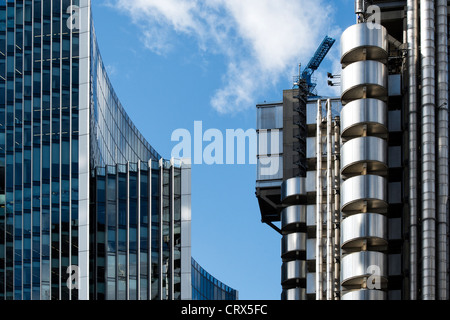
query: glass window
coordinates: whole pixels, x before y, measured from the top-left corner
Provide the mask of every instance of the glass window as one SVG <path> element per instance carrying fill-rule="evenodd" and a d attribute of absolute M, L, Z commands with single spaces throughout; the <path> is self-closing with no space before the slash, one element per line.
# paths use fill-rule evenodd
<path fill-rule="evenodd" d="M 120 201 L 119 202 L 119 210 L 118 215 L 119 219 L 118 224 L 119 222 L 119 226 L 125 227 L 126 226 L 126 222 L 127 216 L 126 217 L 127 211 L 127 205 L 126 201 L 122 200 Z"/>
<path fill-rule="evenodd" d="M 129 300 L 137 300 L 137 279 L 135 278 L 130 278 L 129 281 Z"/>
<path fill-rule="evenodd" d="M 125 228 L 119 228 L 119 230 L 118 237 L 119 235 L 118 244 L 118 250 L 121 251 L 126 251 L 127 247 L 126 230 Z"/>
<path fill-rule="evenodd" d="M 96 183 L 97 185 L 97 202 L 105 202 L 105 182 L 104 177 L 99 177 L 98 175 Z"/>
<path fill-rule="evenodd" d="M 137 204 L 136 200 L 130 199 L 129 202 L 129 225 L 134 227 L 137 226 Z"/>
<path fill-rule="evenodd" d="M 113 202 L 109 201 L 107 204 L 107 212 L 108 226 L 112 228 L 115 228 L 116 226 L 116 206 L 115 202 Z"/>
<path fill-rule="evenodd" d="M 137 232 L 136 228 L 131 228 L 133 227 L 129 228 L 129 248 L 130 252 L 136 252 L 137 248 Z"/>
<path fill-rule="evenodd" d="M 133 253 L 130 253 L 129 256 L 129 276 L 132 277 L 136 277 L 137 275 L 137 254 Z"/>
<path fill-rule="evenodd" d="M 116 199 L 116 183 L 115 176 L 113 175 L 109 175 L 108 178 L 108 182 L 107 197 L 108 201 L 115 201 Z"/>
<path fill-rule="evenodd" d="M 148 298 L 148 279 L 145 277 L 141 277 L 140 284 L 140 300 L 147 300 Z"/>
<path fill-rule="evenodd" d="M 115 279 L 108 279 L 107 282 L 107 292 L 106 299 L 109 300 L 116 300 L 116 283 Z"/>
<path fill-rule="evenodd" d="M 118 300 L 126 300 L 126 281 L 124 280 L 120 280 L 119 278 L 118 283 Z"/>
<path fill-rule="evenodd" d="M 116 276 L 116 256 L 114 255 L 108 255 L 107 258 L 107 277 L 110 278 L 115 278 Z"/>

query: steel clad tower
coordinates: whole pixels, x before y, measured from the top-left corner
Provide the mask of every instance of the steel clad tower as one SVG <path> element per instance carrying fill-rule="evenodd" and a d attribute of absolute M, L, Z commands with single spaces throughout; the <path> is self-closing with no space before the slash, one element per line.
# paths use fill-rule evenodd
<path fill-rule="evenodd" d="M 385 1 L 355 1 L 356 23 L 345 30 L 340 39 L 342 69 L 340 75 L 330 75 L 330 85 L 340 81 L 341 95 L 337 97 L 308 96 L 306 107 L 306 174 L 303 197 L 298 197 L 296 205 L 303 205 L 304 225 L 306 247 L 297 257 L 305 256 L 306 263 L 298 266 L 305 280 L 299 282 L 307 288 L 302 295 L 282 295 L 285 299 L 397 300 L 449 300 L 449 283 L 448 132 L 448 1 L 433 0 Z M 290 138 L 288 115 L 291 107 L 286 100 L 286 89 L 283 102 L 257 105 L 260 140 L 266 137 L 260 133 L 275 128 L 283 133 L 284 142 L 278 153 L 283 160 L 283 174 L 271 177 L 258 175 L 256 192 L 263 221 L 285 236 L 283 191 L 287 181 L 292 178 L 286 167 L 292 166 L 290 145 L 286 144 L 286 128 Z M 270 118 L 284 117 L 283 126 L 270 128 Z M 281 222 L 281 228 L 277 229 L 278 218 Z M 266 155 L 259 154 L 261 161 Z M 258 172 L 264 165 L 262 160 Z"/>

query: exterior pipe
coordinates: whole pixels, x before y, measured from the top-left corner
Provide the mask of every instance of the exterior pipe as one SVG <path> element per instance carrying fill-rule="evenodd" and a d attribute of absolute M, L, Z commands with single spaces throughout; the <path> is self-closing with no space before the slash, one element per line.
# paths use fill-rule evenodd
<path fill-rule="evenodd" d="M 418 0 L 407 0 L 407 33 L 408 55 L 408 73 L 409 79 L 408 83 L 409 105 L 409 190 L 410 230 L 410 300 L 417 300 L 417 211 L 417 180 L 418 176 L 417 171 L 417 165 L 418 161 L 417 156 L 418 149 L 417 136 L 417 73 L 418 47 L 417 38 L 418 24 Z"/>
<path fill-rule="evenodd" d="M 438 299 L 443 300 L 447 300 L 447 266 L 448 262 L 447 243 L 447 213 L 448 183 L 449 178 L 448 169 L 448 77 L 448 47 L 447 0 L 438 0 L 436 10 L 437 28 L 436 26 L 437 64 L 437 76 L 436 80 L 437 92 L 437 107 L 438 117 L 437 121 L 438 137 L 437 156 L 438 154 L 438 165 L 437 220 L 438 224 L 437 249 L 438 262 L 437 271 L 437 280 L 438 290 L 437 288 Z"/>
<path fill-rule="evenodd" d="M 422 202 L 423 206 L 422 211 L 422 300 L 435 300 L 436 282 L 436 264 L 435 260 L 436 242 L 436 198 L 435 194 L 436 184 L 436 170 L 435 109 L 436 105 L 435 90 L 435 43 L 434 39 L 435 29 L 435 0 L 421 0 L 420 5 L 421 50 L 422 62 L 421 66 L 422 72 L 422 167 Z"/>
<path fill-rule="evenodd" d="M 334 273 L 335 285 L 335 299 L 338 300 L 339 298 L 340 271 L 340 208 L 340 118 L 336 116 L 335 120 L 334 131 L 335 143 L 334 162 L 335 166 L 334 170 L 335 174 L 334 188 L 335 192 L 334 199 L 334 234 L 334 260 L 335 268 Z"/>
<path fill-rule="evenodd" d="M 333 252 L 333 241 L 332 237 L 333 229 L 333 205 L 332 192 L 333 188 L 332 179 L 332 156 L 333 158 L 332 149 L 332 121 L 331 102 L 329 98 L 327 101 L 327 260 L 327 300 L 332 300 L 334 292 L 333 286 L 334 282 L 334 276 L 333 261 L 334 257 Z"/>
<path fill-rule="evenodd" d="M 356 23 L 360 23 L 364 21 L 365 8 L 364 3 L 366 1 L 362 0 L 355 0 L 355 12 L 357 20 Z"/>
<path fill-rule="evenodd" d="M 322 103 L 320 98 L 317 103 L 317 123 L 316 146 L 317 163 L 316 174 L 316 181 L 317 185 L 316 189 L 317 191 L 316 198 L 316 300 L 323 300 L 323 277 L 322 273 L 323 267 L 323 247 L 322 243 L 323 231 L 323 224 L 322 217 L 323 219 L 322 206 L 323 197 L 322 174 Z"/>

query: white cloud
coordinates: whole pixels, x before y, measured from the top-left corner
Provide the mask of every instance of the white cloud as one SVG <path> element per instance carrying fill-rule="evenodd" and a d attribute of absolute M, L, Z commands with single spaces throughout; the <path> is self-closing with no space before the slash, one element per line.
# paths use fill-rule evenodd
<path fill-rule="evenodd" d="M 106 65 L 105 67 L 107 72 L 109 76 L 113 76 L 117 75 L 117 71 L 118 71 L 115 65 Z"/>
<path fill-rule="evenodd" d="M 134 22 L 142 26 L 144 42 L 147 48 L 158 54 L 166 54 L 175 48 L 170 39 L 173 32 L 190 37 L 196 41 L 200 49 L 207 52 L 224 55 L 228 65 L 227 73 L 223 77 L 223 86 L 216 91 L 211 99 L 211 104 L 219 113 L 234 113 L 254 106 L 259 95 L 283 78 L 291 77 L 293 69 L 301 61 L 307 62 L 324 36 L 332 29 L 332 7 L 324 0 L 192 0 L 115 0 L 114 5 L 131 16 Z"/>

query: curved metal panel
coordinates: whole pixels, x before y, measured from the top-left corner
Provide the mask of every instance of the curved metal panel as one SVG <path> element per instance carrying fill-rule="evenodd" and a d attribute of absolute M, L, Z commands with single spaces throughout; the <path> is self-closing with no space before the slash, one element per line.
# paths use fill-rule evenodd
<path fill-rule="evenodd" d="M 295 257 L 298 253 L 300 251 L 305 252 L 306 250 L 306 234 L 304 233 L 292 233 L 290 234 L 284 235 L 282 239 L 282 246 L 281 250 L 282 254 L 282 258 L 289 258 L 289 256 L 291 256 Z"/>
<path fill-rule="evenodd" d="M 379 286 L 382 287 L 387 283 L 387 258 L 384 253 L 373 251 L 363 251 L 349 254 L 343 257 L 341 261 L 341 276 L 342 286 L 360 286 L 364 284 L 366 278 L 370 277 L 369 282 L 372 278 L 379 282 Z"/>
<path fill-rule="evenodd" d="M 367 61 L 359 61 L 351 64 L 342 70 L 341 81 L 341 87 L 342 93 L 341 98 L 343 105 L 353 100 L 365 98 L 376 98 L 385 101 L 388 95 L 387 78 L 388 72 L 386 64 L 376 61 L 369 60 Z"/>
<path fill-rule="evenodd" d="M 348 217 L 341 222 L 341 245 L 342 249 L 361 248 L 366 244 L 368 248 L 372 247 L 386 245 L 388 236 L 387 229 L 387 218 L 381 214 L 371 213 L 360 213 Z"/>
<path fill-rule="evenodd" d="M 367 174 L 374 174 L 383 175 L 387 174 L 388 164 L 387 166 L 388 158 L 387 152 L 388 148 L 386 140 L 376 137 L 367 136 L 353 139 L 347 142 L 342 146 L 341 153 L 341 173 L 348 177 L 361 174 L 365 169 Z"/>
<path fill-rule="evenodd" d="M 387 295 L 385 291 L 377 290 L 362 289 L 360 290 L 356 290 L 348 292 L 342 295 L 341 300 L 362 300 L 360 301 L 369 300 L 385 300 L 387 299 Z"/>
<path fill-rule="evenodd" d="M 343 33 L 341 37 L 341 64 L 345 67 L 353 62 L 365 60 L 375 60 L 379 61 L 387 59 L 388 55 L 388 43 L 387 36 L 388 34 L 386 28 L 378 24 L 378 25 L 364 23 L 360 23 L 349 27 Z"/>
<path fill-rule="evenodd" d="M 387 137 L 388 129 L 387 104 L 379 99 L 367 98 L 369 99 L 359 99 L 350 102 L 343 107 L 341 111 L 341 135 L 343 139 L 349 139 L 353 137 L 362 136 L 365 130 L 366 135 L 383 137 Z"/>
<path fill-rule="evenodd" d="M 302 177 L 295 177 L 290 179 L 283 181 L 281 188 L 281 201 L 286 204 L 298 203 L 306 199 L 306 178 Z"/>
<path fill-rule="evenodd" d="M 296 260 L 294 261 L 283 262 L 282 266 L 282 270 L 281 274 L 282 274 L 281 280 L 283 285 L 295 284 L 298 280 L 302 279 L 306 279 L 306 261 Z"/>
<path fill-rule="evenodd" d="M 281 211 L 281 228 L 283 232 L 288 232 L 293 230 L 297 230 L 301 225 L 306 225 L 306 205 L 293 205 L 288 207 L 287 207 Z"/>
<path fill-rule="evenodd" d="M 282 291 L 282 295 L 281 299 L 284 300 L 306 300 L 306 289 L 302 288 L 293 288 L 291 289 L 286 289 Z"/>
<path fill-rule="evenodd" d="M 364 175 L 362 176 L 357 176 L 350 178 L 342 183 L 341 190 L 341 210 L 344 212 L 353 211 L 357 211 L 361 212 L 365 210 L 376 212 L 385 212 L 387 209 L 387 182 L 385 178 L 374 175 Z"/>

